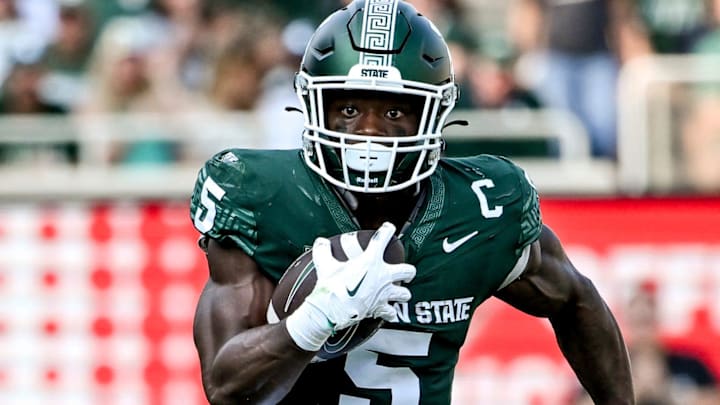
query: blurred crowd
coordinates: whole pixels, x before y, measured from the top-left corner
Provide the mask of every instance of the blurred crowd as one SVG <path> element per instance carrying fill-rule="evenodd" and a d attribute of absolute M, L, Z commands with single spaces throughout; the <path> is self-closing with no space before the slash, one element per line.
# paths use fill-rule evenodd
<path fill-rule="evenodd" d="M 647 280 L 635 285 L 622 311 L 622 321 L 623 333 L 627 343 L 632 366 L 632 376 L 638 405 L 712 405 L 720 403 L 720 388 L 718 384 L 718 377 L 714 373 L 705 353 L 696 349 L 676 345 L 662 334 L 660 324 L 660 306 L 657 283 Z M 584 391 L 580 390 L 572 405 L 591 405 L 592 401 Z"/>
<path fill-rule="evenodd" d="M 101 160 L 122 163 L 148 162 L 157 163 L 206 158 L 210 153 L 230 144 L 275 148 L 299 147 L 302 118 L 297 112 L 285 112 L 284 106 L 298 106 L 292 91 L 292 79 L 309 36 L 325 16 L 348 0 L 319 0 L 311 2 L 269 0 L 0 0 L 0 114 L 71 115 L 85 139 L 121 139 L 97 144 L 96 150 L 80 151 L 71 143 L 61 144 L 42 159 L 74 161 L 83 153 Z M 557 108 L 572 112 L 586 128 L 593 157 L 617 159 L 617 76 L 624 65 L 649 54 L 720 54 L 720 0 L 479 0 L 410 0 L 420 12 L 433 19 L 450 43 L 461 93 L 458 109 L 526 109 Z M 683 172 L 694 188 L 706 191 L 720 190 L 720 114 L 715 114 L 720 104 L 716 87 L 706 85 L 692 94 L 703 94 L 681 104 L 686 112 L 677 144 Z M 25 158 L 21 149 L 5 145 L 0 150 L 0 160 L 6 162 Z M 125 112 L 141 118 L 140 122 L 121 120 Z M 226 112 L 249 112 L 241 118 L 228 117 Z M 249 133 L 264 133 L 260 139 L 242 136 Z"/>
<path fill-rule="evenodd" d="M 296 104 L 292 86 L 293 73 L 299 62 L 299 50 L 313 30 L 312 22 L 293 28 L 284 24 L 289 19 L 271 2 L 208 0 L 0 0 L 0 114 L 51 114 L 72 116 L 82 137 L 104 139 L 109 142 L 91 142 L 92 151 L 75 151 L 72 145 L 61 145 L 42 159 L 76 161 L 80 152 L 99 160 L 121 163 L 162 163 L 205 158 L 223 147 L 242 142 L 243 132 L 269 134 L 252 147 L 294 147 L 299 145 L 302 117 L 283 119 L 284 106 Z M 6 146 L 1 152 L 4 162 L 27 158 L 22 152 L 23 148 Z M 224 112 L 253 112 L 246 116 L 229 116 Z"/>
<path fill-rule="evenodd" d="M 618 76 L 625 66 L 652 57 L 667 57 L 675 55 L 720 55 L 720 0 L 593 0 L 573 1 L 551 0 L 514 0 L 509 15 L 508 29 L 514 63 L 513 72 L 517 83 L 535 93 L 543 106 L 569 110 L 581 120 L 588 132 L 593 156 L 618 159 L 618 107 L 622 105 L 618 91 Z M 658 128 L 653 122 L 649 122 L 650 133 L 669 131 L 668 140 L 659 135 L 648 143 L 666 143 L 677 166 L 667 169 L 675 172 L 672 177 L 680 185 L 676 191 L 717 193 L 720 189 L 720 128 L 718 77 L 714 83 L 696 83 L 690 82 L 662 83 L 646 92 L 651 102 L 655 93 L 670 94 L 670 106 L 655 116 L 639 117 L 644 120 L 658 122 L 668 128 Z M 643 136 L 624 132 L 623 136 Z"/>

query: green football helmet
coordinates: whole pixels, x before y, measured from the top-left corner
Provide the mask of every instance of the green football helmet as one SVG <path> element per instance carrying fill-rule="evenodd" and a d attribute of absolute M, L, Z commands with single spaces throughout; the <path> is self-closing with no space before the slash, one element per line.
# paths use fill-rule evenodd
<path fill-rule="evenodd" d="M 439 160 L 442 146 L 441 131 L 458 97 L 450 54 L 445 40 L 430 20 L 420 14 L 407 2 L 396 0 L 355 0 L 346 7 L 333 13 L 319 26 L 308 44 L 295 80 L 295 89 L 301 103 L 305 120 L 303 139 L 304 158 L 307 165 L 332 184 L 353 191 L 368 193 L 379 193 L 400 190 L 415 184 L 433 173 Z M 329 91 L 353 90 L 397 93 L 422 99 L 418 134 L 399 137 L 368 136 L 332 131 L 326 128 L 325 105 Z"/>

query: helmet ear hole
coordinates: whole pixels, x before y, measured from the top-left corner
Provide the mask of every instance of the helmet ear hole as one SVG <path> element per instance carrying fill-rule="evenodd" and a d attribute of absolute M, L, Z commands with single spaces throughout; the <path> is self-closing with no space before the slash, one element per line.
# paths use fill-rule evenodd
<path fill-rule="evenodd" d="M 293 86 L 297 94 L 299 94 L 305 96 L 308 94 L 308 88 L 307 90 L 308 83 L 307 79 L 302 75 L 300 73 L 296 73 L 293 82 Z"/>
<path fill-rule="evenodd" d="M 303 153 L 308 157 L 312 158 L 314 155 L 313 143 L 309 141 L 306 137 L 303 137 Z"/>

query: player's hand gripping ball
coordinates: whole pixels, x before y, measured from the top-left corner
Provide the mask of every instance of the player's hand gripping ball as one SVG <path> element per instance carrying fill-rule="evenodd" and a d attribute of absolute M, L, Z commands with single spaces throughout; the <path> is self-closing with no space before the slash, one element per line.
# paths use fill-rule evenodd
<path fill-rule="evenodd" d="M 268 322 L 275 323 L 293 313 L 304 301 L 307 296 L 312 292 L 317 280 L 316 270 L 312 258 L 312 250 L 308 250 L 295 260 L 289 267 L 279 281 L 271 299 L 267 314 Z M 353 325 L 335 332 L 325 343 L 316 355 L 315 361 L 327 360 L 343 355 L 368 339 L 380 328 L 384 321 L 380 318 L 368 317 Z M 359 253 L 358 249 L 364 250 L 375 233 L 375 230 L 362 230 L 328 237 L 331 245 L 331 252 L 334 258 L 343 262 Z M 393 235 L 383 254 L 384 261 L 390 264 L 404 263 L 405 251 L 401 241 Z"/>

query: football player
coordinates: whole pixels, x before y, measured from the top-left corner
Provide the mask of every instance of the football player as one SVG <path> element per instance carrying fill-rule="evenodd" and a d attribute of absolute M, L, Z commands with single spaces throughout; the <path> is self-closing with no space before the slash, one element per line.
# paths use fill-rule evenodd
<path fill-rule="evenodd" d="M 541 222 L 537 192 L 523 170 L 504 158 L 486 155 L 463 158 L 441 158 L 443 128 L 458 96 L 447 45 L 434 25 L 407 3 L 397 0 L 356 0 L 329 16 L 317 29 L 306 49 L 295 83 L 305 119 L 302 150 L 224 150 L 208 161 L 199 174 L 191 202 L 191 218 L 202 236 L 200 243 L 207 255 L 210 276 L 198 302 L 193 334 L 199 354 L 205 391 L 210 403 L 367 404 L 450 404 L 454 368 L 474 310 L 493 295 L 526 313 L 550 319 L 561 351 L 592 398 L 599 404 L 628 404 L 634 401 L 626 348 L 615 319 L 590 280 L 574 269 L 555 234 Z M 266 312 L 274 287 L 289 264 L 311 246 L 318 279 L 314 290 L 292 315 L 277 323 L 268 323 Z M 387 321 L 368 341 L 341 357 L 314 363 L 314 355 L 332 334 L 367 317 L 381 317 Z M 379 229 L 367 248 L 341 263 L 332 258 L 327 237 L 360 229 Z M 405 245 L 406 263 L 392 265 L 382 262 L 383 251 L 394 232 Z"/>

